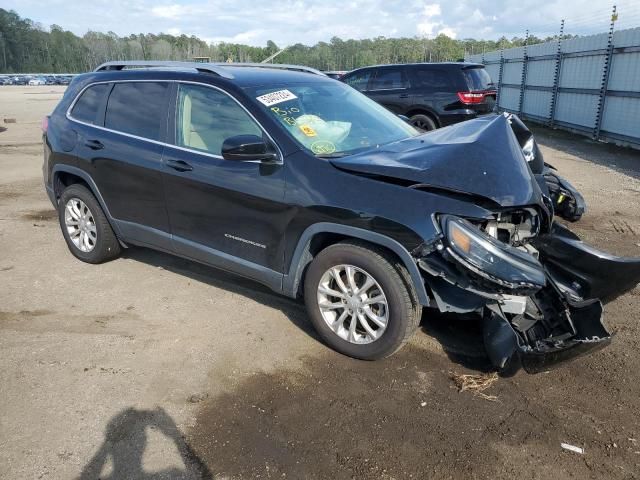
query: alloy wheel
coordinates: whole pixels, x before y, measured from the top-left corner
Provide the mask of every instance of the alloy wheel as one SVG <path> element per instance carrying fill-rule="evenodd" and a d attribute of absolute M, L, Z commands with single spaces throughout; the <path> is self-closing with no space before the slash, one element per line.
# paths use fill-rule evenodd
<path fill-rule="evenodd" d="M 92 213 L 86 204 L 78 198 L 73 197 L 66 204 L 64 213 L 67 232 L 73 244 L 81 251 L 87 253 L 92 251 L 95 247 L 97 239 L 97 231 L 94 218 Z"/>
<path fill-rule="evenodd" d="M 317 299 L 322 317 L 331 330 L 342 339 L 355 344 L 365 344 L 373 342 L 382 336 L 387 327 L 389 318 L 389 310 L 386 296 L 379 284 L 373 276 L 361 268 L 351 265 L 337 265 L 327 270 L 322 276 L 317 289 Z"/>

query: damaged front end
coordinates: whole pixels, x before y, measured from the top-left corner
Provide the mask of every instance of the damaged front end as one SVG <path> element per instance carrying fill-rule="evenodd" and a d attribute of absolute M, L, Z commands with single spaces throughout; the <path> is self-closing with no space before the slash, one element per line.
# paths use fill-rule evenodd
<path fill-rule="evenodd" d="M 602 323 L 603 303 L 635 287 L 640 280 L 640 260 L 612 256 L 589 247 L 562 226 L 541 221 L 535 209 L 521 209 L 496 214 L 494 219 L 473 220 L 443 214 L 436 219 L 441 227 L 441 236 L 431 244 L 422 246 L 414 252 L 434 299 L 434 306 L 443 312 L 477 312 L 482 314 L 485 346 L 491 362 L 500 369 L 512 369 L 521 365 L 529 373 L 545 370 L 556 364 L 602 348 L 610 342 L 611 336 Z"/>
<path fill-rule="evenodd" d="M 558 174 L 555 168 L 544 161 L 543 155 L 532 133 L 520 119 L 515 114 L 505 114 L 524 156 L 542 191 L 551 201 L 555 215 L 572 222 L 578 221 L 586 211 L 586 203 L 583 197 L 572 184 Z"/>

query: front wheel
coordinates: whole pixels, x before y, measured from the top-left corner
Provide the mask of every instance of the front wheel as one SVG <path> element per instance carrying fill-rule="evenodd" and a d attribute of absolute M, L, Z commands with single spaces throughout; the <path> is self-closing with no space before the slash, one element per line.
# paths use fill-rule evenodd
<path fill-rule="evenodd" d="M 304 288 L 305 303 L 313 325 L 325 342 L 336 350 L 351 357 L 368 360 L 381 359 L 394 353 L 408 340 L 415 330 L 420 320 L 421 306 L 417 303 L 415 291 L 404 268 L 383 250 L 354 242 L 344 242 L 330 246 L 318 254 L 311 264 L 305 277 Z"/>

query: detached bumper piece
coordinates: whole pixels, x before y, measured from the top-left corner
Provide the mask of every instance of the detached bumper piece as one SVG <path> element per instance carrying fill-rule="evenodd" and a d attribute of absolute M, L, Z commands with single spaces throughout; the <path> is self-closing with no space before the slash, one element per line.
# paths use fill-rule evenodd
<path fill-rule="evenodd" d="M 548 370 L 557 365 L 608 346 L 611 340 L 611 336 L 602 323 L 603 306 L 601 302 L 596 300 L 582 306 L 567 306 L 558 310 L 560 302 L 559 298 L 552 299 L 552 292 L 546 289 L 538 295 L 531 297 L 524 314 L 514 317 L 510 323 L 498 307 L 490 306 L 485 308 L 484 321 L 484 341 L 487 352 L 493 364 L 500 369 L 511 369 L 521 365 L 529 374 Z"/>

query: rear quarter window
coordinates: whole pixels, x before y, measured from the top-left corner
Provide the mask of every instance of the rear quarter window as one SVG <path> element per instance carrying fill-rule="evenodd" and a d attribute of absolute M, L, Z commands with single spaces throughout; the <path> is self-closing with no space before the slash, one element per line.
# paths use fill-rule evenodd
<path fill-rule="evenodd" d="M 105 121 L 105 127 L 114 130 L 153 140 L 159 140 L 161 135 L 161 128 L 166 120 L 165 101 L 169 84 L 165 82 L 130 82 L 126 83 L 115 83 L 108 100 Z"/>
<path fill-rule="evenodd" d="M 88 87 L 78 98 L 71 111 L 71 115 L 74 119 L 91 124 L 96 124 L 98 112 L 102 101 L 109 88 L 109 84 L 98 84 Z"/>
<path fill-rule="evenodd" d="M 494 87 L 490 76 L 482 66 L 477 68 L 469 68 L 463 69 L 463 74 L 465 77 L 468 88 L 470 91 L 481 90 L 485 90 Z"/>
<path fill-rule="evenodd" d="M 433 90 L 455 90 L 455 86 L 448 72 L 444 69 L 426 68 L 417 68 L 411 70 L 413 75 L 412 83 L 415 88 L 421 88 Z"/>

